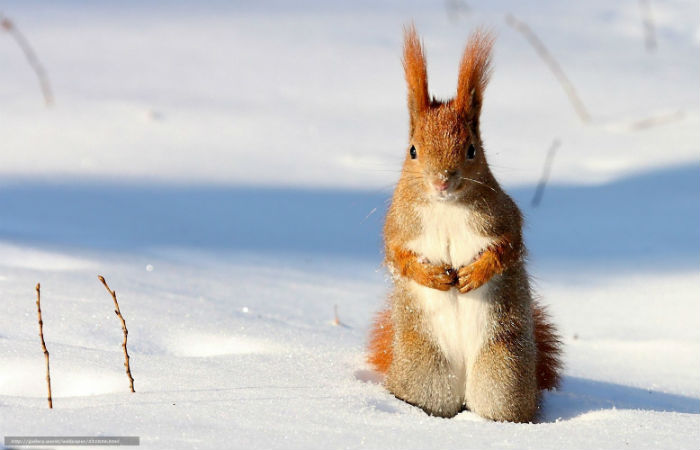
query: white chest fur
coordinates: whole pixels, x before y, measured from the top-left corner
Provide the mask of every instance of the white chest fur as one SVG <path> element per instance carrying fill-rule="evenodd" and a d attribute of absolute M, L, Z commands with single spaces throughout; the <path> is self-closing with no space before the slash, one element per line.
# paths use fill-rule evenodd
<path fill-rule="evenodd" d="M 479 351 L 487 334 L 490 305 L 487 297 L 489 284 L 466 294 L 461 294 L 454 288 L 445 292 L 429 288 L 411 281 L 413 291 L 423 312 L 429 332 L 456 371 L 457 376 L 465 378 L 459 384 L 466 381 L 466 375 Z M 457 269 L 470 263 L 484 249 L 492 243 L 493 239 L 479 233 L 474 225 L 474 217 L 469 207 L 449 202 L 433 202 L 417 211 L 422 222 L 422 233 L 418 238 L 408 243 L 409 249 L 426 258 L 432 263 L 446 263 Z"/>
<path fill-rule="evenodd" d="M 458 203 L 435 201 L 421 207 L 417 211 L 422 223 L 422 232 L 420 236 L 408 244 L 409 249 L 425 257 L 433 263 L 447 263 L 457 268 L 470 263 L 482 250 L 492 243 L 492 239 L 477 232 L 474 222 L 474 217 L 471 209 Z"/>

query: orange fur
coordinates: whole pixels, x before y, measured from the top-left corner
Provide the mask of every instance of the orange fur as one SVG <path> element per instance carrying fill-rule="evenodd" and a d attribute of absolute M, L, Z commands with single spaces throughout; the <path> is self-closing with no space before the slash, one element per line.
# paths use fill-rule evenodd
<path fill-rule="evenodd" d="M 562 368 L 561 355 L 561 343 L 554 326 L 549 320 L 549 316 L 544 307 L 535 302 L 532 308 L 534 323 L 534 334 L 537 351 L 537 359 L 536 372 L 538 390 L 550 390 L 558 387 L 560 383 L 560 373 Z M 369 352 L 367 360 L 378 372 L 385 374 L 390 367 L 393 357 L 392 344 L 394 335 L 390 309 L 384 309 L 377 314 L 370 332 L 370 341 L 368 347 Z"/>
<path fill-rule="evenodd" d="M 494 41 L 493 35 L 483 30 L 478 30 L 470 37 L 461 61 L 458 80 L 457 93 L 454 101 L 457 109 L 461 111 L 468 112 L 472 118 L 477 120 L 480 112 L 483 99 L 483 94 L 490 77 L 491 69 L 491 61 L 490 56 Z"/>
<path fill-rule="evenodd" d="M 553 389 L 559 387 L 562 366 L 561 357 L 561 342 L 554 326 L 551 322 L 545 308 L 536 302 L 533 302 L 534 336 L 537 349 L 537 362 L 536 369 L 538 389 L 545 390 Z"/>
<path fill-rule="evenodd" d="M 446 291 L 456 284 L 457 280 L 457 272 L 446 264 L 435 265 L 425 261 L 421 261 L 418 255 L 411 251 L 398 248 L 393 251 L 392 259 L 394 268 L 398 270 L 401 275 L 415 280 L 419 284 L 439 290 Z"/>
<path fill-rule="evenodd" d="M 427 71 L 424 53 L 414 25 L 404 28 L 404 46 L 403 63 L 406 79 L 408 86 L 408 107 L 411 118 L 411 131 L 419 115 L 428 110 L 430 102 L 428 91 Z"/>
<path fill-rule="evenodd" d="M 388 370 L 393 358 L 392 344 L 393 338 L 393 327 L 391 319 L 391 310 L 388 308 L 379 312 L 376 317 L 370 332 L 370 341 L 368 347 L 369 353 L 367 359 L 370 364 L 380 373 L 386 373 Z"/>
<path fill-rule="evenodd" d="M 480 287 L 491 279 L 494 275 L 502 273 L 504 269 L 521 256 L 521 247 L 513 243 L 508 236 L 504 236 L 495 244 L 490 246 L 480 254 L 478 258 L 470 264 L 459 269 L 458 274 L 458 282 L 457 287 L 461 293 L 465 293 Z"/>

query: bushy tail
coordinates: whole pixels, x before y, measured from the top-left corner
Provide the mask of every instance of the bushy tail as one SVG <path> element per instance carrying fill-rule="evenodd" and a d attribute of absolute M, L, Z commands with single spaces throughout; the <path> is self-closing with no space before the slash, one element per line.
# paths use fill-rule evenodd
<path fill-rule="evenodd" d="M 540 390 L 549 390 L 558 387 L 560 382 L 562 365 L 561 358 L 561 342 L 554 326 L 551 322 L 545 308 L 533 301 L 534 336 L 537 349 L 537 363 L 536 367 L 537 379 L 537 385 Z"/>
<path fill-rule="evenodd" d="M 391 310 L 387 308 L 378 313 L 376 317 L 370 332 L 367 361 L 380 373 L 386 373 L 388 370 L 393 358 L 393 326 L 391 320 Z"/>

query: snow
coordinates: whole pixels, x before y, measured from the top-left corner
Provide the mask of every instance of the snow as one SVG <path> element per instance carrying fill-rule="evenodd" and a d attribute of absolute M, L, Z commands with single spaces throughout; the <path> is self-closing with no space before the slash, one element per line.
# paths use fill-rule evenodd
<path fill-rule="evenodd" d="M 469 11 L 449 19 L 444 2 L 266 3 L 90 3 L 63 0 L 44 4 L 5 1 L 2 10 L 30 40 L 50 76 L 56 105 L 45 109 L 33 74 L 10 36 L 0 34 L 0 297 L 0 435 L 140 435 L 143 448 L 582 448 L 697 449 L 700 439 L 699 176 L 698 32 L 697 5 L 673 1 L 652 2 L 659 48 L 646 52 L 637 2 L 538 3 L 536 7 L 506 0 L 469 5 Z M 381 307 L 390 284 L 381 265 L 381 223 L 404 152 L 407 120 L 400 60 L 401 26 L 413 19 L 425 39 L 432 91 L 443 98 L 453 93 L 460 50 L 470 29 L 483 22 L 498 31 L 494 76 L 487 93 L 483 121 L 484 141 L 493 170 L 524 211 L 533 282 L 564 336 L 566 369 L 562 389 L 544 394 L 541 418 L 536 424 L 491 423 L 467 411 L 452 419 L 433 418 L 389 395 L 364 361 L 363 348 L 372 314 Z M 558 83 L 525 40 L 502 19 L 508 11 L 529 24 L 559 61 L 593 116 L 592 124 L 581 124 Z M 123 366 L 122 332 L 98 273 L 115 289 L 129 330 L 129 349 L 136 393 L 130 394 Z M 46 408 L 44 362 L 37 333 L 34 285 L 41 281 L 44 336 L 50 352 L 54 410 Z M 530 204 L 548 147 L 555 138 L 562 140 L 539 208 Z M 639 119 L 681 110 L 683 118 L 640 131 L 629 126 Z M 333 326 L 335 304 L 341 326 Z"/>

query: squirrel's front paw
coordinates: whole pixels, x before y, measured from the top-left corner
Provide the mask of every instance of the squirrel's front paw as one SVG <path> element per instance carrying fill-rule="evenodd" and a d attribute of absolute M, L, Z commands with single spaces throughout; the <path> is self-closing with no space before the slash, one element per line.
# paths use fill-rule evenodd
<path fill-rule="evenodd" d="M 425 262 L 421 264 L 421 272 L 422 272 L 416 281 L 421 284 L 431 288 L 443 291 L 447 291 L 457 283 L 457 273 L 452 267 L 446 264 L 436 265 Z"/>
<path fill-rule="evenodd" d="M 457 288 L 460 293 L 467 293 L 480 287 L 488 281 L 490 277 L 482 270 L 478 262 L 476 262 L 460 268 L 457 273 L 458 278 L 457 283 Z"/>

